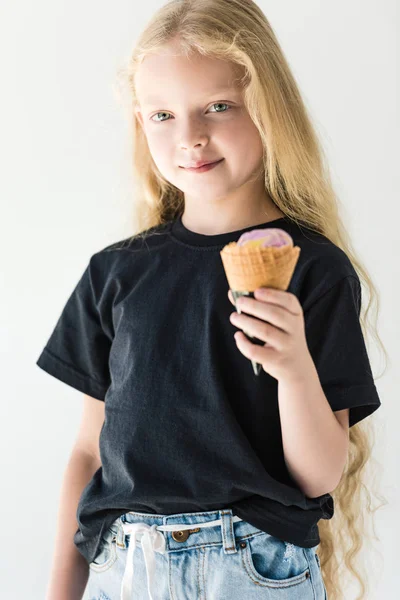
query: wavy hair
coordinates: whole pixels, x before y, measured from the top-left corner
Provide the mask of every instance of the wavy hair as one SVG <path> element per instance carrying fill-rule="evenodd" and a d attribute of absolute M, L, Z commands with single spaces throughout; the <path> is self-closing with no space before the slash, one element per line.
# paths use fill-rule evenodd
<path fill-rule="evenodd" d="M 164 178 L 153 161 L 142 129 L 133 109 L 138 105 L 135 84 L 135 75 L 138 67 L 146 55 L 157 53 L 171 43 L 178 42 L 181 53 L 189 58 L 195 53 L 232 62 L 241 74 L 245 105 L 262 139 L 265 187 L 272 200 L 283 213 L 297 223 L 324 235 L 347 254 L 368 294 L 368 304 L 360 316 L 361 326 L 368 346 L 367 326 L 387 357 L 387 353 L 377 331 L 379 296 L 372 280 L 355 251 L 339 213 L 339 202 L 332 185 L 326 159 L 294 77 L 270 24 L 261 9 L 250 0 L 171 0 L 158 10 L 145 27 L 126 62 L 117 72 L 116 89 L 119 101 L 127 91 L 127 117 L 131 127 L 134 181 L 134 228 L 136 236 L 145 236 L 151 229 L 183 214 L 184 208 L 184 193 Z M 368 597 L 366 570 L 361 568 L 361 553 L 368 537 L 366 516 L 372 517 L 377 509 L 389 502 L 378 491 L 373 478 L 381 471 L 371 453 L 375 441 L 374 420 L 370 418 L 352 426 L 349 431 L 349 449 L 347 462 L 338 486 L 332 493 L 335 506 L 334 519 L 319 521 L 320 541 L 317 551 L 329 600 L 343 600 L 345 579 L 351 573 L 361 586 L 359 600 Z M 374 307 L 375 322 L 373 327 L 366 319 Z M 382 504 L 374 507 L 371 496 L 381 499 Z"/>

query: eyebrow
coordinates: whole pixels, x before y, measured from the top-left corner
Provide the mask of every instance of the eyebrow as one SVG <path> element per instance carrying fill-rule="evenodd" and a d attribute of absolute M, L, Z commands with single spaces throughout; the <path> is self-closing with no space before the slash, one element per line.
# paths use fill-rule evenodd
<path fill-rule="evenodd" d="M 238 93 L 238 90 L 234 88 L 224 87 L 220 87 L 222 88 L 217 88 L 204 93 L 204 97 L 213 96 L 217 94 L 226 93 L 231 94 Z M 148 96 L 150 97 L 145 98 L 143 102 L 145 104 L 158 104 L 161 102 L 165 102 L 165 99 L 160 97 L 152 96 Z"/>

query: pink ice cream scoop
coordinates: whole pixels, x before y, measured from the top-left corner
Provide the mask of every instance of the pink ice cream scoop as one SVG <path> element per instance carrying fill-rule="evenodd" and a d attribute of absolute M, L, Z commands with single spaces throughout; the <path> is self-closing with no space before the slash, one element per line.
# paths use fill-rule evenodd
<path fill-rule="evenodd" d="M 268 228 L 264 229 L 256 229 L 242 234 L 237 243 L 239 247 L 244 245 L 254 247 L 260 246 L 263 247 L 273 246 L 278 247 L 289 244 L 293 246 L 293 239 L 287 232 L 279 228 Z"/>

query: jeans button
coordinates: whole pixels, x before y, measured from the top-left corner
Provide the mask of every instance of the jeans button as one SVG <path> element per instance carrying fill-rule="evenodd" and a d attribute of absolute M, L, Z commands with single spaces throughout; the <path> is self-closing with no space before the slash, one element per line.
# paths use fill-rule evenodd
<path fill-rule="evenodd" d="M 190 531 L 188 530 L 184 530 L 180 531 L 173 531 L 172 534 L 173 539 L 178 542 L 183 542 L 187 540 L 190 534 Z"/>

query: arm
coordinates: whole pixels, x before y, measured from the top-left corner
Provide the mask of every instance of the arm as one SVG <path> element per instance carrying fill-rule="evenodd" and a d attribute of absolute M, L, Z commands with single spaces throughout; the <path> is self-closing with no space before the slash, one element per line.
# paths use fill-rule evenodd
<path fill-rule="evenodd" d="M 76 512 L 79 500 L 83 490 L 101 465 L 98 446 L 99 435 L 104 419 L 104 402 L 85 395 L 83 416 L 79 432 L 65 471 L 61 489 L 52 567 L 47 591 L 46 600 L 81 600 L 84 593 L 89 575 L 89 568 L 86 560 L 76 547 L 73 541 L 74 534 L 78 528 L 76 517 Z"/>
<path fill-rule="evenodd" d="M 290 473 L 307 497 L 313 498 L 334 490 L 341 478 L 347 458 L 348 448 L 348 409 L 338 412 L 336 416 L 328 402 L 321 386 L 316 368 L 311 362 L 309 370 L 304 372 L 302 377 L 291 379 L 283 379 L 278 382 L 278 397 L 285 462 Z"/>
<path fill-rule="evenodd" d="M 241 331 L 234 334 L 240 351 L 248 358 L 261 364 L 266 372 L 278 380 L 278 397 L 284 457 L 288 471 L 306 496 L 317 497 L 334 490 L 340 480 L 347 460 L 349 437 L 349 410 L 337 411 L 337 418 L 323 391 L 314 358 L 318 361 L 320 371 L 326 376 L 326 363 L 330 364 L 325 355 L 325 366 L 321 354 L 321 347 L 317 353 L 313 343 L 313 356 L 308 346 L 303 309 L 297 297 L 291 293 L 271 288 L 260 288 L 255 291 L 255 298 L 240 297 L 236 302 L 236 307 L 258 318 L 254 319 L 244 314 L 231 314 L 231 322 L 267 344 L 263 346 L 251 343 Z M 308 335 L 312 340 L 320 331 L 320 322 L 324 323 L 326 334 L 329 322 L 336 322 L 332 315 L 339 314 L 342 322 L 350 303 L 345 293 L 349 294 L 351 290 L 346 286 L 338 299 L 334 296 L 334 306 L 320 310 L 317 332 L 310 333 L 310 323 L 308 319 Z M 350 324 L 356 331 L 346 344 L 353 342 L 354 348 L 363 350 L 362 338 L 357 313 L 353 312 L 348 318 Z M 329 343 L 335 347 L 340 342 L 336 328 L 329 330 Z M 228 294 L 233 304 L 233 298 L 229 290 Z M 326 355 L 326 344 L 324 340 L 324 349 Z M 346 371 L 346 363 L 341 370 Z"/>

